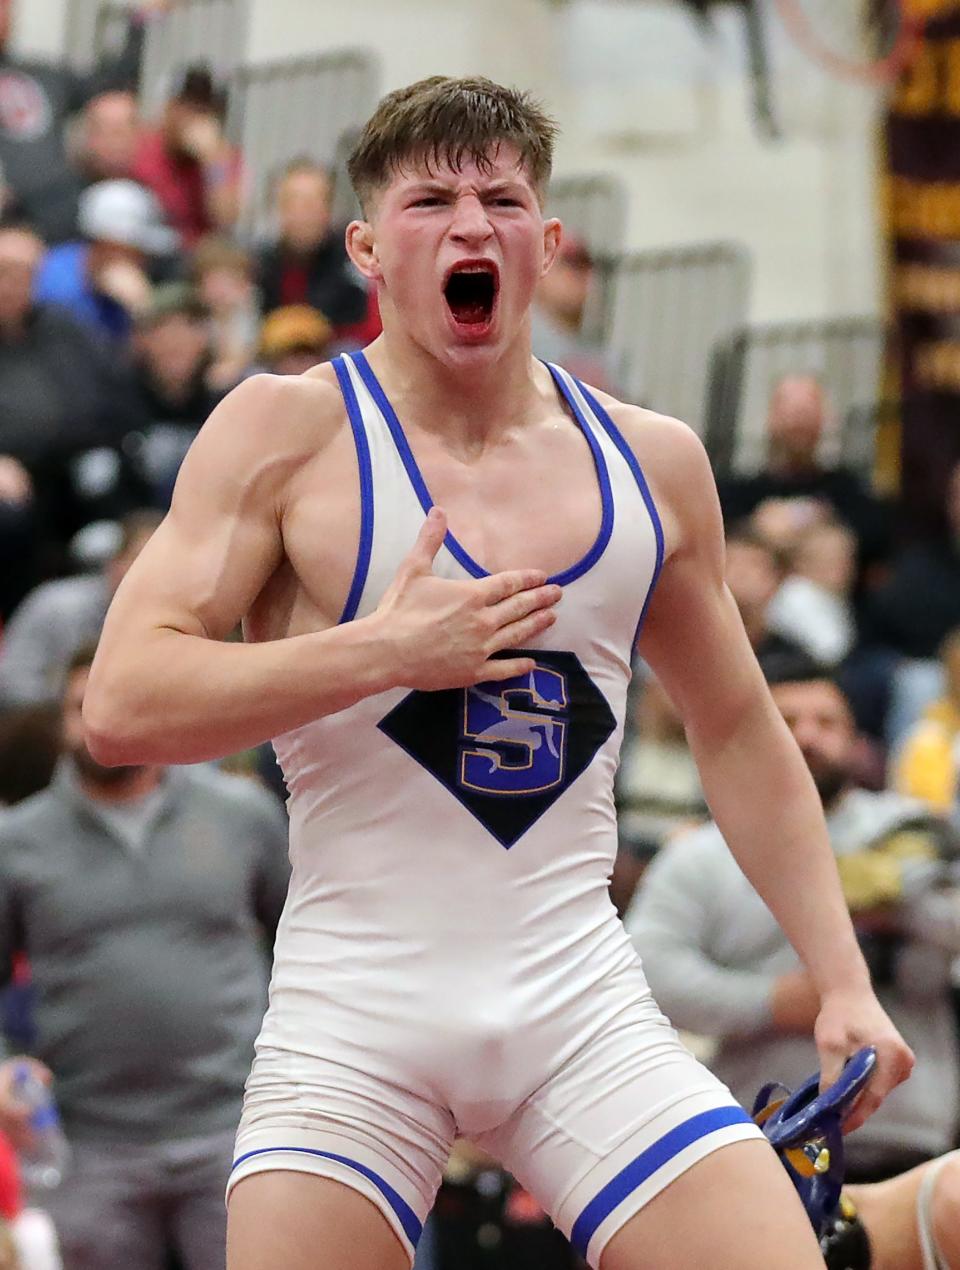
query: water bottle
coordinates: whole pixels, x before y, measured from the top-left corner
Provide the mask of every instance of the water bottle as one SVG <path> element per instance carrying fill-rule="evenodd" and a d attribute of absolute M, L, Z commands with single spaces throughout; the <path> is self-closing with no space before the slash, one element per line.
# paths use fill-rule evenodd
<path fill-rule="evenodd" d="M 36 1077 L 27 1063 L 19 1063 L 14 1070 L 12 1092 L 17 1101 L 29 1111 L 29 1125 L 33 1135 L 32 1145 L 18 1152 L 22 1177 L 28 1188 L 50 1190 L 61 1184 L 69 1159 L 70 1149 L 61 1127 L 58 1111 L 50 1089 Z"/>

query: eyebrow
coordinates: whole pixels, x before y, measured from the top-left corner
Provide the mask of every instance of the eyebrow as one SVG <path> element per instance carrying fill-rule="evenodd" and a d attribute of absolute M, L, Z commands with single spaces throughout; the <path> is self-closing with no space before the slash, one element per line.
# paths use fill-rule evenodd
<path fill-rule="evenodd" d="M 426 177 L 413 183 L 405 190 L 405 196 L 429 194 L 434 193 L 450 193 L 454 188 L 452 184 L 441 179 Z M 524 182 L 516 178 L 506 177 L 500 177 L 488 183 L 484 182 L 480 186 L 480 192 L 487 195 L 508 192 L 516 192 L 525 190 L 529 188 Z"/>

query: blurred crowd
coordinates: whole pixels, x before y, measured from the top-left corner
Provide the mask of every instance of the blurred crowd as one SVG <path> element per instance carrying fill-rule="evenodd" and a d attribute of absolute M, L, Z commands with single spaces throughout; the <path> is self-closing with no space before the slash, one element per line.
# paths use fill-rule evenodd
<path fill-rule="evenodd" d="M 169 506 L 180 461 L 212 408 L 250 373 L 294 374 L 378 334 L 377 299 L 350 264 L 331 212 L 335 173 L 307 155 L 272 173 L 270 229 L 257 237 L 244 229 L 249 170 L 225 132 L 226 93 L 206 65 L 181 68 L 156 119 L 142 117 L 137 90 L 145 23 L 165 20 L 162 1 L 133 9 L 123 52 L 88 76 L 9 55 L 10 0 L 0 0 L 0 798 L 0 970 L 6 983 L 0 1073 L 0 1270 L 212 1269 L 222 1263 L 223 1187 L 287 877 L 282 781 L 270 753 L 257 750 L 213 769 L 101 768 L 84 747 L 78 714 L 93 647 L 113 592 Z M 916 1076 L 858 1138 L 851 1160 L 869 1213 L 871 1184 L 905 1173 L 956 1146 L 960 1103 L 957 986 L 960 981 L 960 467 L 951 473 L 935 536 L 907 537 L 895 501 L 879 496 L 863 475 L 823 460 L 832 418 L 828 385 L 799 372 L 770 385 L 765 461 L 756 472 L 719 480 L 730 588 L 787 726 L 794 731 L 823 801 L 850 909 L 878 987 L 919 1058 Z M 783 938 L 732 862 L 709 814 L 677 711 L 655 679 L 638 663 L 617 789 L 620 846 L 611 889 L 663 1008 L 744 1101 L 773 1076 L 794 1084 L 814 1068 L 815 992 Z M 418 1262 L 426 1270 L 578 1265 L 532 1199 L 467 1144 L 458 1145 Z M 597 269 L 585 242 L 569 234 L 535 301 L 534 351 L 606 391 L 618 388 L 609 352 L 583 330 Z M 54 1094 L 72 1157 L 63 1184 L 47 1192 L 25 1184 L 17 1167 L 37 1146 L 15 1089 L 19 1055 Z"/>

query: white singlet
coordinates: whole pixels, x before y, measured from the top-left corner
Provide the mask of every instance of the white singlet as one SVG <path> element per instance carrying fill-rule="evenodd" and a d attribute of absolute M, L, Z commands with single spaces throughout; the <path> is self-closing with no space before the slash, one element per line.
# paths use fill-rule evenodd
<path fill-rule="evenodd" d="M 590 445 L 602 499 L 601 527 L 588 554 L 552 579 L 564 587 L 554 626 L 530 646 L 537 670 L 505 683 L 442 692 L 388 691 L 274 740 L 290 793 L 292 880 L 277 938 L 270 999 L 248 1085 L 231 1183 L 259 1169 L 300 1169 L 336 1178 L 362 1191 L 379 1206 L 411 1256 L 455 1136 L 468 1137 L 503 1161 L 593 1266 L 611 1235 L 648 1200 L 704 1155 L 730 1141 L 761 1135 L 723 1085 L 688 1055 L 650 997 L 640 963 L 608 896 L 608 882 L 618 841 L 613 793 L 635 637 L 662 562 L 663 537 L 657 512 L 634 454 L 592 394 L 561 369 L 550 367 L 559 394 Z M 335 362 L 359 458 L 362 522 L 356 571 L 342 621 L 375 610 L 433 503 L 398 420 L 362 353 Z M 450 534 L 434 565 L 437 575 L 460 579 L 486 575 Z M 563 518 L 564 473 L 544 471 L 556 489 L 556 517 Z"/>

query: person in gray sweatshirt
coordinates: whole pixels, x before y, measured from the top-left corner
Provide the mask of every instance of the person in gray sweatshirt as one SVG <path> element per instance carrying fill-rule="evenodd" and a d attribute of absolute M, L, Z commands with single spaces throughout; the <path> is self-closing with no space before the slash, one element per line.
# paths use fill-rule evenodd
<path fill-rule="evenodd" d="M 224 1195 L 243 1087 L 266 1000 L 270 948 L 286 895 L 288 876 L 286 816 L 274 796 L 254 781 L 205 768 L 100 767 L 82 742 L 81 705 L 92 655 L 80 652 L 67 679 L 63 705 L 63 756 L 50 788 L 0 813 L 0 971 L 7 977 L 14 953 L 27 950 L 37 999 L 34 1071 L 52 1086 L 73 1156 L 66 1178 L 44 1203 L 58 1227 L 65 1265 L 77 1270 L 163 1270 L 166 1244 L 176 1248 L 183 1270 L 209 1270 L 223 1263 L 226 1230 Z M 27 1128 L 12 1089 L 13 1058 L 0 1064 L 0 1128 L 23 1147 Z"/>
<path fill-rule="evenodd" d="M 849 1175 L 864 1181 L 891 1176 L 955 1146 L 960 1112 L 960 1050 L 951 997 L 951 964 L 960 953 L 960 881 L 950 829 L 919 803 L 891 792 L 869 792 L 852 786 L 856 731 L 848 703 L 834 679 L 803 655 L 772 656 L 764 667 L 775 700 L 800 747 L 822 800 L 843 888 L 878 997 L 917 1056 L 915 1071 L 848 1142 Z M 818 1065 L 813 1030 L 818 1010 L 817 992 L 787 939 L 736 863 L 714 823 L 670 842 L 650 866 L 626 916 L 625 924 L 640 954 L 652 993 L 676 1027 L 717 1040 L 711 1067 L 748 1109 L 760 1086 L 773 1079 L 796 1088 Z"/>

